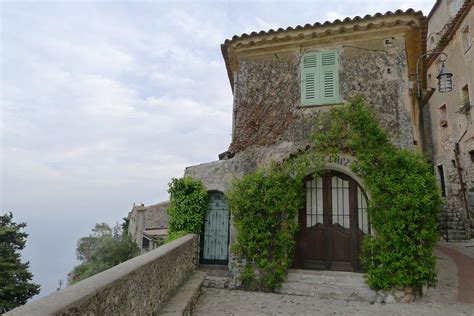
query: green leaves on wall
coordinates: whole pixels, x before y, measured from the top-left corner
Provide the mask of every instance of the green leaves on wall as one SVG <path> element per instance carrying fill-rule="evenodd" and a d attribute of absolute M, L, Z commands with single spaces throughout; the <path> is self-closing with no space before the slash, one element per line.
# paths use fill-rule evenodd
<path fill-rule="evenodd" d="M 202 230 L 208 203 L 208 194 L 200 181 L 192 179 L 191 177 L 184 177 L 179 179 L 175 178 L 169 183 L 170 205 L 167 211 L 169 215 L 168 231 L 169 235 L 169 240 L 175 239 L 187 233 L 194 233 L 199 234 Z"/>

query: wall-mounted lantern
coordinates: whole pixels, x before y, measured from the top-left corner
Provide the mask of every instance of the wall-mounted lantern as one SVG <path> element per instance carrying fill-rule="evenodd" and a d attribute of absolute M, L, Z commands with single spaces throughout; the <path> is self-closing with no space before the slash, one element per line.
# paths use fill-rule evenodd
<path fill-rule="evenodd" d="M 440 58 L 442 65 L 441 69 L 437 77 L 438 81 L 438 91 L 442 93 L 451 92 L 452 90 L 452 80 L 453 74 L 448 71 L 445 66 L 445 63 L 448 57 L 447 53 L 436 51 L 428 51 L 428 52 L 420 56 L 417 61 L 416 66 L 417 93 L 418 98 L 421 99 L 422 95 L 420 78 L 419 77 L 419 64 L 422 59 L 427 56 L 436 55 L 440 55 L 445 58 Z"/>
<path fill-rule="evenodd" d="M 438 88 L 439 92 L 444 93 L 453 91 L 452 90 L 452 78 L 453 74 L 447 71 L 445 67 L 445 61 L 442 61 L 442 64 L 441 69 L 437 77 L 438 81 Z"/>

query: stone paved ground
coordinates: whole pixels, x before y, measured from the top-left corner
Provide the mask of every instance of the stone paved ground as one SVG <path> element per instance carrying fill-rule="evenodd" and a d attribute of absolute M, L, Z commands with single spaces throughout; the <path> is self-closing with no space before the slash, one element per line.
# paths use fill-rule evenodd
<path fill-rule="evenodd" d="M 474 304 L 458 303 L 458 278 L 456 263 L 446 254 L 436 249 L 435 254 L 438 259 L 438 284 L 436 288 L 426 290 L 424 297 L 415 303 L 409 304 L 392 304 L 380 305 L 358 300 L 349 300 L 342 297 L 318 297 L 242 291 L 238 290 L 231 290 L 204 288 L 202 293 L 195 307 L 194 315 L 428 315 L 432 316 L 437 315 L 443 316 L 458 315 L 474 315 Z"/>
<path fill-rule="evenodd" d="M 342 300 L 337 298 L 320 298 L 307 296 L 283 295 L 264 293 L 259 293 L 236 290 L 230 290 L 205 288 L 195 308 L 194 315 L 428 315 L 432 316 L 437 315 L 443 316 L 456 315 L 474 315 L 474 305 L 462 304 L 447 304 L 436 302 L 421 302 L 410 304 L 402 304 L 372 305 L 366 302 Z"/>
<path fill-rule="evenodd" d="M 437 245 L 437 249 L 450 257 L 456 265 L 458 278 L 459 282 L 458 287 L 457 301 L 464 303 L 474 304 L 474 261 L 473 242 L 467 243 L 459 243 L 455 244 L 441 243 Z"/>
<path fill-rule="evenodd" d="M 474 239 L 471 239 L 471 240 L 467 242 L 453 243 L 440 242 L 439 245 L 448 247 L 453 248 L 458 251 L 469 257 L 474 258 Z"/>

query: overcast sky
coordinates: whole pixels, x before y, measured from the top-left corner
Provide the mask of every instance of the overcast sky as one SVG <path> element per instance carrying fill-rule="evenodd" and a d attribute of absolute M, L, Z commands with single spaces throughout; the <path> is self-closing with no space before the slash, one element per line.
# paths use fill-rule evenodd
<path fill-rule="evenodd" d="M 226 150 L 230 142 L 232 95 L 220 49 L 220 43 L 236 34 L 331 20 L 411 7 L 427 14 L 435 0 L 402 1 L 354 0 L 316 1 L 307 2 L 244 2 L 224 1 L 212 3 L 195 1 L 191 2 L 1 2 L 1 211 L 13 211 L 16 221 L 27 221 L 28 243 L 22 257 L 31 262 L 31 270 L 42 287 L 41 296 L 49 294 L 74 266 L 76 240 L 87 235 L 96 222 L 116 223 L 128 214 L 134 202 L 153 204 L 167 199 L 167 184 L 171 177 L 181 177 L 185 167 L 217 159 L 217 155 Z"/>

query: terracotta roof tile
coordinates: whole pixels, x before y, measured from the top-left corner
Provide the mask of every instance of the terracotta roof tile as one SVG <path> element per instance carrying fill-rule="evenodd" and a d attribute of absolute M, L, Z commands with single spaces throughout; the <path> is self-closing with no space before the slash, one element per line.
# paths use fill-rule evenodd
<path fill-rule="evenodd" d="M 394 12 L 390 11 L 383 13 L 376 13 L 372 15 L 368 14 L 363 17 L 358 16 L 352 17 L 347 17 L 342 20 L 337 19 L 333 21 L 317 22 L 313 24 L 298 25 L 295 27 L 290 26 L 285 29 L 279 28 L 276 30 L 271 29 L 267 31 L 262 30 L 258 32 L 251 32 L 250 34 L 244 33 L 239 36 L 235 35 L 230 39 L 226 39 L 221 46 L 223 57 L 226 64 L 228 75 L 232 90 L 233 90 L 233 77 L 228 54 L 228 47 L 233 43 L 239 40 L 252 38 L 256 39 L 261 36 L 274 35 L 295 30 L 299 30 L 316 29 L 323 26 L 330 26 L 348 24 L 355 22 L 359 22 L 378 19 L 376 18 L 398 15 L 402 16 L 405 15 L 416 15 L 424 18 L 424 14 L 411 8 L 404 11 L 399 9 Z M 374 27 L 374 23 L 368 23 L 367 28 Z M 255 45 L 256 41 L 250 41 L 249 44 Z M 339 30 L 345 31 L 344 26 Z M 358 29 L 356 24 L 353 29 Z M 284 38 L 291 38 L 290 35 Z"/>
<path fill-rule="evenodd" d="M 462 22 L 469 12 L 474 5 L 474 0 L 465 0 L 462 6 L 452 20 L 449 27 L 446 31 L 438 43 L 442 44 L 438 46 L 434 49 L 441 52 L 448 44 L 454 36 L 456 32 L 460 26 Z M 431 55 L 431 57 L 427 59 L 426 63 L 428 67 L 440 56 L 437 55 Z"/>

